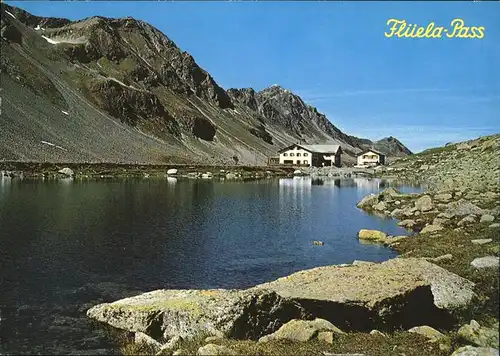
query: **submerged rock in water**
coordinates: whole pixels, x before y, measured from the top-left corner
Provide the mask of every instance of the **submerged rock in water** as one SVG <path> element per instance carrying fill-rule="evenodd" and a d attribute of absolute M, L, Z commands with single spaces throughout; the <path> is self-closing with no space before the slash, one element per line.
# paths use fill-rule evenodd
<path fill-rule="evenodd" d="M 361 239 L 369 240 L 373 240 L 377 241 L 386 239 L 388 235 L 383 232 L 376 230 L 361 229 L 358 233 L 358 238 Z"/>
<path fill-rule="evenodd" d="M 392 237 L 380 231 L 376 230 L 361 229 L 358 233 L 358 237 L 360 240 L 364 240 L 382 243 L 382 244 L 391 245 L 403 239 L 407 238 L 406 236 L 402 236 Z"/>

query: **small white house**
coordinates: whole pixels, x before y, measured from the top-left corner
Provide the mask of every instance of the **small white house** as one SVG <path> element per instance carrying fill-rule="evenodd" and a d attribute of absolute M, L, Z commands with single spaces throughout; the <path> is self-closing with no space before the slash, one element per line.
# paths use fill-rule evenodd
<path fill-rule="evenodd" d="M 341 166 L 341 158 L 342 150 L 340 145 L 310 145 L 294 144 L 278 151 L 279 155 L 279 164 L 287 165 L 306 166 L 314 166 L 318 167 L 325 166 Z"/>
<path fill-rule="evenodd" d="M 385 163 L 385 155 L 382 153 L 373 149 L 372 149 L 361 152 L 357 156 L 357 165 L 360 166 L 366 166 L 371 167 L 375 166 L 384 165 Z"/>

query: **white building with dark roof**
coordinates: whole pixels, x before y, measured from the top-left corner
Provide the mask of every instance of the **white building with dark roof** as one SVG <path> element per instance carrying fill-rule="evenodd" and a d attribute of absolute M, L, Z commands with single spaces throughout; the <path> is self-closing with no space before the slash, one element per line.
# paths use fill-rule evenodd
<path fill-rule="evenodd" d="M 372 149 L 370 149 L 357 154 L 357 165 L 360 166 L 364 166 L 371 167 L 385 164 L 385 155 L 382 153 L 376 150 Z"/>
<path fill-rule="evenodd" d="M 317 167 L 326 166 L 335 166 L 340 167 L 341 163 L 341 154 L 343 153 L 340 145 L 316 145 L 294 144 L 278 151 L 279 157 L 279 164 L 299 166 L 313 166 Z"/>

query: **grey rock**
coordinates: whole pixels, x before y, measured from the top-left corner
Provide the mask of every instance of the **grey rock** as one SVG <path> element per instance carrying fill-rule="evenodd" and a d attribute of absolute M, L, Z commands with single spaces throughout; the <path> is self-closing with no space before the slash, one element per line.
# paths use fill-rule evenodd
<path fill-rule="evenodd" d="M 332 331 L 322 331 L 318 333 L 317 337 L 318 341 L 322 341 L 330 344 L 334 344 L 333 343 L 335 337 L 335 333 Z"/>
<path fill-rule="evenodd" d="M 431 326 L 440 310 L 453 310 L 469 306 L 474 295 L 473 283 L 423 259 L 413 258 L 399 258 L 380 263 L 366 263 L 342 266 L 326 266 L 298 272 L 255 287 L 259 289 L 271 290 L 302 305 L 306 310 L 310 306 L 315 317 L 327 319 L 341 329 L 348 328 L 356 329 L 360 323 L 365 327 L 376 328 L 382 324 L 386 328 L 396 327 L 394 320 L 404 320 L 405 324 L 425 323 Z M 406 314 L 408 309 L 421 311 L 416 315 Z M 356 315 L 352 314 L 353 308 L 357 310 Z M 433 315 L 426 316 L 427 311 Z"/>
<path fill-rule="evenodd" d="M 395 209 L 390 213 L 391 217 L 395 218 L 399 218 L 403 216 L 404 210 L 397 208 Z"/>
<path fill-rule="evenodd" d="M 378 194 L 380 200 L 387 202 L 391 202 L 398 198 L 405 196 L 401 192 L 396 189 L 392 187 L 390 187 L 383 190 L 383 191 Z"/>
<path fill-rule="evenodd" d="M 416 224 L 415 220 L 407 219 L 406 219 L 399 222 L 398 225 L 407 228 L 413 228 Z"/>
<path fill-rule="evenodd" d="M 457 226 L 463 226 L 475 223 L 476 221 L 476 217 L 473 215 L 468 215 L 458 222 Z"/>
<path fill-rule="evenodd" d="M 178 170 L 176 169 L 168 169 L 167 171 L 167 175 L 176 175 L 178 172 Z"/>
<path fill-rule="evenodd" d="M 370 240 L 379 241 L 384 240 L 387 238 L 387 234 L 381 231 L 376 230 L 362 229 L 358 232 L 358 237 L 359 239 Z"/>
<path fill-rule="evenodd" d="M 371 330 L 369 334 L 372 335 L 376 336 L 387 337 L 387 335 L 378 330 L 374 329 L 375 330 Z"/>
<path fill-rule="evenodd" d="M 159 351 L 163 345 L 148 335 L 142 332 L 136 332 L 135 335 L 134 342 L 137 344 L 142 344 L 146 345 L 152 349 L 155 353 Z"/>
<path fill-rule="evenodd" d="M 162 345 L 158 353 L 156 354 L 160 355 L 164 355 L 172 353 L 172 352 L 178 348 L 180 344 L 183 340 L 182 337 L 181 337 L 177 335 L 170 339 L 166 344 Z"/>
<path fill-rule="evenodd" d="M 324 331 L 329 331 L 333 333 L 337 333 L 342 334 L 342 331 L 331 323 L 323 319 L 318 318 L 313 320 L 300 320 L 294 319 L 283 325 L 280 329 L 273 333 L 260 338 L 258 342 L 267 342 L 271 340 L 286 340 L 303 342 L 312 340 L 318 336 L 319 332 Z M 324 334 L 323 337 L 327 337 Z"/>
<path fill-rule="evenodd" d="M 492 239 L 475 239 L 470 241 L 474 244 L 481 245 L 489 243 L 493 241 Z"/>
<path fill-rule="evenodd" d="M 223 338 L 219 336 L 207 336 L 209 337 L 205 338 L 205 343 L 213 343 L 213 342 L 222 340 Z"/>
<path fill-rule="evenodd" d="M 500 223 L 496 223 L 489 225 L 489 228 L 499 228 L 500 227 Z"/>
<path fill-rule="evenodd" d="M 499 257 L 497 256 L 484 256 L 486 257 L 476 258 L 471 262 L 471 266 L 475 267 L 476 269 L 491 268 L 498 268 L 499 264 Z"/>
<path fill-rule="evenodd" d="M 489 328 L 481 327 L 479 323 L 472 319 L 469 324 L 463 325 L 458 331 L 458 336 L 467 342 L 473 345 L 483 347 L 492 347 L 498 349 L 499 347 L 499 336 L 498 329 L 493 329 Z"/>
<path fill-rule="evenodd" d="M 480 219 L 480 222 L 492 222 L 496 219 L 495 218 L 493 215 L 485 214 L 486 215 L 482 215 Z"/>
<path fill-rule="evenodd" d="M 414 207 L 406 207 L 404 210 L 403 215 L 407 217 L 412 216 L 414 215 L 416 211 L 419 211 Z"/>
<path fill-rule="evenodd" d="M 454 218 L 455 216 L 455 214 L 453 213 L 441 212 L 443 213 L 439 213 L 437 217 L 439 218 L 450 219 Z"/>
<path fill-rule="evenodd" d="M 421 197 L 415 202 L 415 208 L 420 211 L 424 212 L 429 211 L 433 209 L 433 205 L 431 197 L 429 195 L 425 195 Z"/>
<path fill-rule="evenodd" d="M 448 193 L 443 193 L 445 194 L 438 194 L 434 196 L 434 199 L 441 202 L 447 202 L 451 200 L 452 199 L 452 195 Z"/>
<path fill-rule="evenodd" d="M 387 208 L 386 204 L 382 201 L 373 206 L 373 210 L 374 209 L 378 211 L 385 211 Z"/>
<path fill-rule="evenodd" d="M 447 254 L 432 258 L 424 258 L 428 261 L 431 262 L 435 262 L 448 261 L 453 259 L 453 255 L 451 254 Z"/>
<path fill-rule="evenodd" d="M 499 356 L 499 352 L 498 349 L 481 347 L 476 347 L 472 346 L 468 346 L 462 347 L 456 350 L 451 356 Z"/>
<path fill-rule="evenodd" d="M 74 175 L 74 171 L 71 169 L 67 167 L 63 168 L 58 171 L 58 173 L 63 174 L 68 176 L 72 176 Z"/>
<path fill-rule="evenodd" d="M 437 217 L 433 220 L 432 225 L 440 226 L 444 226 L 448 225 L 449 221 L 450 220 L 446 219 Z"/>
<path fill-rule="evenodd" d="M 485 211 L 477 206 L 468 201 L 462 198 L 460 201 L 454 202 L 449 203 L 445 212 L 445 213 L 454 215 L 455 216 L 479 215 L 485 214 Z"/>
<path fill-rule="evenodd" d="M 115 302 L 100 304 L 87 311 L 89 317 L 108 324 L 114 327 L 135 332 L 143 332 L 155 338 L 161 338 L 170 339 L 176 336 L 187 338 L 207 333 L 218 336 L 256 339 L 261 336 L 273 332 L 289 319 L 305 317 L 306 313 L 302 307 L 292 301 L 286 300 L 274 292 L 270 291 L 252 289 L 248 290 L 230 290 L 216 289 L 214 290 L 158 290 L 119 300 Z M 259 318 L 251 317 L 258 312 Z"/>
<path fill-rule="evenodd" d="M 417 326 L 412 328 L 408 330 L 408 332 L 413 333 L 415 333 L 423 336 L 427 338 L 431 341 L 433 342 L 442 340 L 446 338 L 446 336 L 437 330 L 429 326 L 425 325 L 423 326 Z"/>
<path fill-rule="evenodd" d="M 363 209 L 370 208 L 374 205 L 378 203 L 378 196 L 372 193 L 367 196 L 364 197 L 361 201 L 357 203 L 357 207 Z"/>
<path fill-rule="evenodd" d="M 232 173 L 227 173 L 226 175 L 226 179 L 236 179 L 236 175 Z"/>
<path fill-rule="evenodd" d="M 437 232 L 443 230 L 443 227 L 439 225 L 432 225 L 432 224 L 424 227 L 420 232 L 420 234 L 429 234 Z"/>
<path fill-rule="evenodd" d="M 213 344 L 208 344 L 204 346 L 199 348 L 197 352 L 197 355 L 203 356 L 218 355 L 235 355 L 234 351 L 225 346 Z"/>

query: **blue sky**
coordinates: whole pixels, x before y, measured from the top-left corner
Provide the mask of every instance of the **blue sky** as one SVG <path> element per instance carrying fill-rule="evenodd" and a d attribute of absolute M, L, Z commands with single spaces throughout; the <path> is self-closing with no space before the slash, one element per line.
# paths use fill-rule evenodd
<path fill-rule="evenodd" d="M 199 65 L 209 72 L 222 87 L 251 87 L 258 90 L 276 83 L 292 91 L 327 115 L 331 122 L 348 134 L 375 139 L 391 135 L 398 138 L 414 151 L 489 134 L 500 132 L 500 2 L 475 2 L 471 1 L 460 2 L 219 2 L 7 2 L 37 15 L 63 17 L 75 20 L 95 15 L 110 17 L 132 17 L 146 21 L 161 30 L 182 49 L 191 53 Z M 426 26 L 430 21 L 449 28 L 451 19 L 462 18 L 467 26 L 485 26 L 484 39 L 465 39 L 451 38 L 429 39 L 385 38 L 386 23 L 391 17 Z"/>

